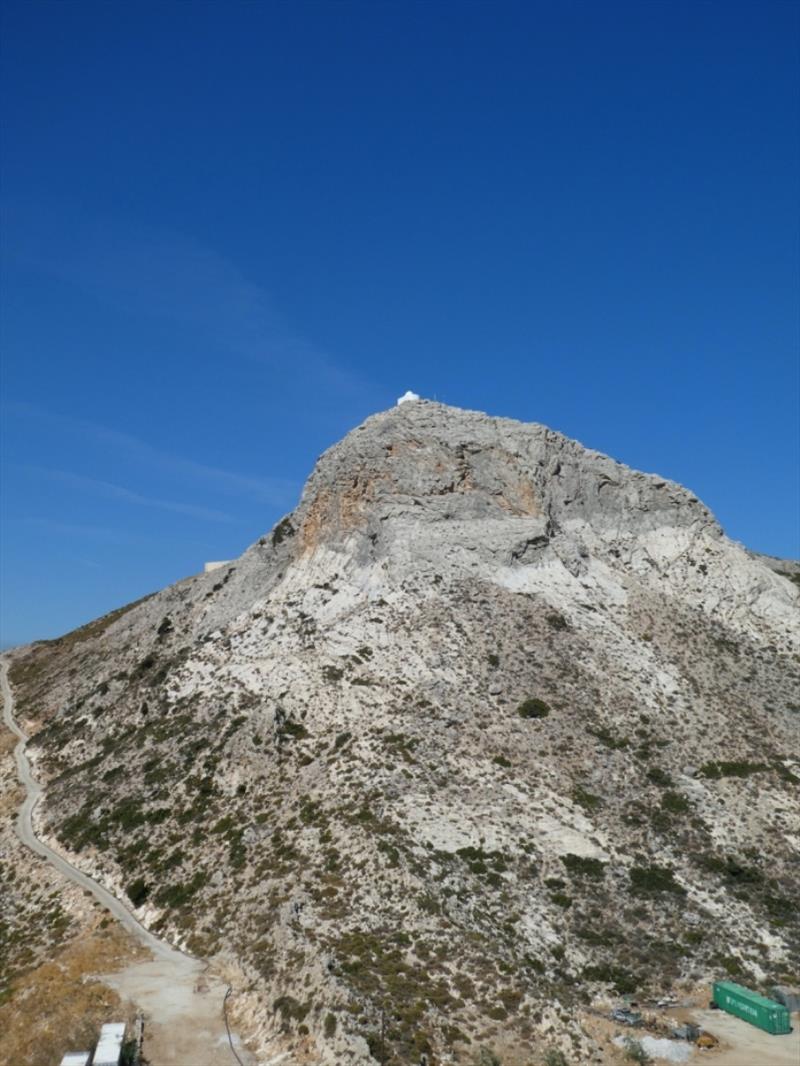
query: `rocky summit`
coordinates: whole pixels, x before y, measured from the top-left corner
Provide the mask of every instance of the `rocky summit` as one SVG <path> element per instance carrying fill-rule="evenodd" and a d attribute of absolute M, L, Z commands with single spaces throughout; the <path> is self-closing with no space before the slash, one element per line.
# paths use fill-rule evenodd
<path fill-rule="evenodd" d="M 585 1021 L 601 997 L 662 995 L 724 976 L 759 988 L 791 980 L 800 963 L 796 899 L 800 837 L 798 564 L 758 557 L 727 538 L 709 510 L 689 491 L 663 478 L 636 472 L 549 429 L 412 399 L 370 418 L 320 458 L 295 509 L 234 562 L 193 577 L 62 637 L 15 651 L 10 672 L 35 768 L 47 791 L 37 815 L 39 834 L 127 901 L 148 927 L 205 959 L 232 981 L 235 1023 L 262 1055 L 291 1063 L 531 1063 L 550 1048 L 583 1063 L 603 1057 Z"/>

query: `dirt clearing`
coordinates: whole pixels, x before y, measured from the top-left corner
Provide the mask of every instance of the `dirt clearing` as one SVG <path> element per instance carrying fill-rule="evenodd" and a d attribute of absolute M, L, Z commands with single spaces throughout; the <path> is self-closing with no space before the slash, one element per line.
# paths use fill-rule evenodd
<path fill-rule="evenodd" d="M 697 1050 L 690 1061 L 693 1066 L 701 1062 L 711 1066 L 797 1066 L 800 1061 L 800 1019 L 796 1013 L 791 1016 L 793 1032 L 783 1036 L 767 1034 L 746 1022 L 720 1010 L 695 1010 L 691 1012 L 694 1021 L 720 1040 L 720 1048 L 707 1052 Z"/>
<path fill-rule="evenodd" d="M 151 1066 L 236 1066 L 226 1032 L 222 1008 L 226 987 L 221 981 L 205 973 L 201 963 L 184 966 L 162 959 L 134 963 L 116 972 L 101 975 L 101 979 L 123 999 L 135 1003 L 145 1016 L 143 1054 Z M 234 1036 L 237 1054 L 245 1066 L 252 1066 L 256 1061 Z"/>

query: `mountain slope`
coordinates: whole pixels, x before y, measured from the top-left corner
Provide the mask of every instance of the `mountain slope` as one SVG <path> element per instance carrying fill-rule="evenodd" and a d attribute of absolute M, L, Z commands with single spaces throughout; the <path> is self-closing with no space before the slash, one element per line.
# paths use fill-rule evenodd
<path fill-rule="evenodd" d="M 602 989 L 642 992 L 725 972 L 758 982 L 796 972 L 798 838 L 798 592 L 791 580 L 727 539 L 705 506 L 681 486 L 627 468 L 549 430 L 416 400 L 371 418 L 320 458 L 296 509 L 232 565 L 198 575 L 63 638 L 15 653 L 12 675 L 21 705 L 38 728 L 32 748 L 39 777 L 49 781 L 43 829 L 140 908 L 141 917 L 197 951 L 238 968 L 239 1011 L 265 1049 L 292 1048 L 299 1061 L 467 1061 L 479 1046 L 493 1047 L 508 1063 L 529 1062 L 532 1046 L 565 1039 L 587 1057 L 592 1045 L 579 1025 L 580 1007 Z"/>

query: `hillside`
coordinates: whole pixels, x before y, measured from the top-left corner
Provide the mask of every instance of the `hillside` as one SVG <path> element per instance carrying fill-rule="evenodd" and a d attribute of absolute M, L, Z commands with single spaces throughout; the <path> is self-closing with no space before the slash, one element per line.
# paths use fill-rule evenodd
<path fill-rule="evenodd" d="M 468 1062 L 484 1047 L 511 1063 L 530 1063 L 532 1050 L 559 1045 L 587 1063 L 598 1050 L 581 1026 L 581 1010 L 601 992 L 658 994 L 724 973 L 756 985 L 798 976 L 800 933 L 796 904 L 800 834 L 800 652 L 796 566 L 752 555 L 725 537 L 714 517 L 691 492 L 659 477 L 637 473 L 548 429 L 418 400 L 371 417 L 320 458 L 294 511 L 229 566 L 184 581 L 59 639 L 17 650 L 11 673 L 39 778 L 49 782 L 40 831 L 134 905 L 146 923 L 198 954 L 236 966 L 238 1021 L 264 1051 L 292 1050 L 296 1062 Z"/>

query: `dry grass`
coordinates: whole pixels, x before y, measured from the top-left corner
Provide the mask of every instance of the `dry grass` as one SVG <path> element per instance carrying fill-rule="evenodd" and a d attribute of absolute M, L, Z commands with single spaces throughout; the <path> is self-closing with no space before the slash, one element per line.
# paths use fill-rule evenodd
<path fill-rule="evenodd" d="M 111 1020 L 132 1021 L 132 1015 L 123 1007 L 117 994 L 92 977 L 95 973 L 115 971 L 140 953 L 138 946 L 113 923 L 104 929 L 98 923 L 94 928 L 68 945 L 51 960 L 42 964 L 15 981 L 5 1002 L 0 1005 L 0 1062 L 23 1066 L 46 1066 L 59 1062 L 64 1052 L 71 1050 L 88 1050 L 94 1046 L 100 1025 Z"/>

